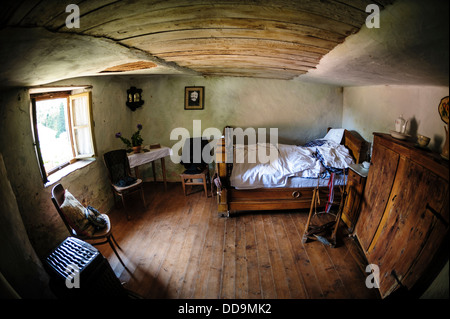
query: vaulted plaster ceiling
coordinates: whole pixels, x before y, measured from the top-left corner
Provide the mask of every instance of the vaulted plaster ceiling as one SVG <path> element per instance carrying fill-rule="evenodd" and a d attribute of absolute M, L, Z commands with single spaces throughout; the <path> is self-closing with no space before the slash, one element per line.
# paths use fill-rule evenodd
<path fill-rule="evenodd" d="M 67 2 L 59 0 L 13 0 L 0 3 L 0 86 L 31 86 L 79 76 L 110 74 L 170 74 L 216 76 L 234 76 L 311 81 L 341 85 L 414 84 L 421 85 L 448 85 L 448 0 L 442 0 L 322 0 L 162 0 L 137 1 L 127 0 L 81 0 Z M 367 16 L 366 5 L 374 3 L 380 8 L 380 28 L 368 28 L 365 24 Z M 65 12 L 68 4 L 76 4 L 80 11 L 79 28 L 69 28 L 66 20 L 74 11 Z"/>

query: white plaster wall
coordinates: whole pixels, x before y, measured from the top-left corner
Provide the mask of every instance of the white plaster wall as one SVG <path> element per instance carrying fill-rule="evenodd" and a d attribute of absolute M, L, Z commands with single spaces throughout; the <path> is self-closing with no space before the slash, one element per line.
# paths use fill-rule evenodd
<path fill-rule="evenodd" d="M 16 199 L 6 173 L 6 169 L 4 165 L 2 153 L 0 151 L 0 240 L 0 249 L 1 253 L 0 262 L 0 298 L 15 298 L 19 296 L 22 298 L 53 298 L 48 286 L 48 277 L 30 242 L 20 214 Z M 9 286 L 7 295 L 5 288 L 5 279 Z"/>
<path fill-rule="evenodd" d="M 403 117 L 409 121 L 407 132 L 414 138 L 419 134 L 425 135 L 431 138 L 429 146 L 434 151 L 441 152 L 444 141 L 444 136 L 445 132 L 444 127 L 445 123 L 440 118 L 438 111 L 438 107 L 440 100 L 444 97 L 449 95 L 449 87 L 397 86 L 366 86 L 364 87 L 345 87 L 343 94 L 343 119 L 342 124 L 345 128 L 356 131 L 367 141 L 372 143 L 373 139 L 372 132 L 382 132 L 387 133 L 394 128 L 394 122 L 397 117 L 403 114 Z"/>
<path fill-rule="evenodd" d="M 393 85 L 443 85 L 448 86 L 449 80 L 448 72 L 449 68 L 448 46 L 449 30 L 447 20 L 439 18 L 441 12 L 448 12 L 448 1 L 434 0 L 396 0 L 393 5 L 387 5 L 379 14 L 379 27 L 369 28 L 364 23 L 358 32 L 348 37 L 322 58 L 317 66 L 306 74 L 299 76 L 300 80 L 334 83 L 346 87 L 350 86 Z"/>

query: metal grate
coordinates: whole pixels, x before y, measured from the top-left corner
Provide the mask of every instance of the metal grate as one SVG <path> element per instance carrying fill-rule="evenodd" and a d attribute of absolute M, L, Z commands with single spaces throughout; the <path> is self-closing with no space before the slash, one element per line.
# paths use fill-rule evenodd
<path fill-rule="evenodd" d="M 64 278 L 66 278 L 71 275 L 71 266 L 77 265 L 80 273 L 101 253 L 91 245 L 74 237 L 68 237 L 65 241 L 52 252 L 47 258 L 48 265 L 57 273 Z"/>
<path fill-rule="evenodd" d="M 90 244 L 74 237 L 67 237 L 46 259 L 46 268 L 50 275 L 50 286 L 52 290 L 58 298 L 85 298 L 91 296 L 96 297 L 98 296 L 116 298 L 128 298 L 128 293 L 123 287 L 120 281 L 116 276 L 108 262 L 97 249 Z M 67 281 L 71 282 L 77 278 L 77 285 L 68 285 Z"/>

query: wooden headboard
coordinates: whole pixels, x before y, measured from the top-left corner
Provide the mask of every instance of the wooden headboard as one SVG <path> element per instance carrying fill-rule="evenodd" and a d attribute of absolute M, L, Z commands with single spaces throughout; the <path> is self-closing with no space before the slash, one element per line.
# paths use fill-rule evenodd
<path fill-rule="evenodd" d="M 351 151 L 351 155 L 355 158 L 355 163 L 360 163 L 362 159 L 362 154 L 363 140 L 356 136 L 354 134 L 347 130 L 345 130 L 344 133 L 344 139 L 342 143 Z"/>

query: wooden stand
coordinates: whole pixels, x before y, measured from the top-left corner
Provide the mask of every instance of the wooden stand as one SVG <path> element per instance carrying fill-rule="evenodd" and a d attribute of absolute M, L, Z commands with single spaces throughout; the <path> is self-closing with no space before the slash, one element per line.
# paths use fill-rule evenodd
<path fill-rule="evenodd" d="M 313 196 L 311 203 L 309 214 L 303 237 L 303 243 L 305 243 L 309 240 L 317 240 L 328 246 L 332 247 L 332 248 L 336 247 L 336 239 L 337 231 L 341 217 L 347 193 L 344 186 L 340 187 L 342 195 L 340 201 L 339 208 L 334 221 L 328 222 L 320 226 L 311 225 L 311 220 L 313 216 L 317 216 L 318 214 L 316 210 L 318 203 L 320 206 L 320 199 L 319 194 L 320 190 L 318 186 L 314 189 Z M 325 236 L 332 230 L 330 238 L 328 240 Z"/>

